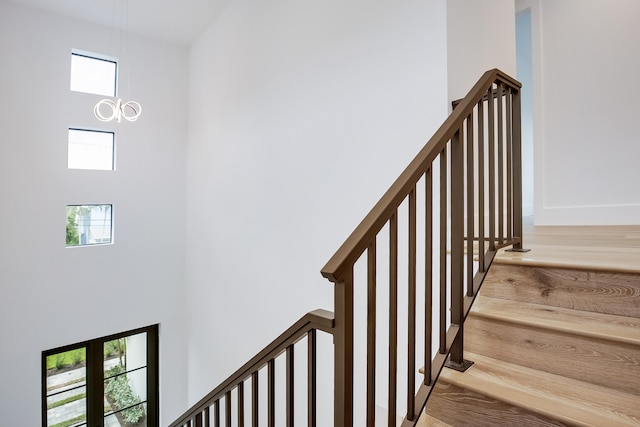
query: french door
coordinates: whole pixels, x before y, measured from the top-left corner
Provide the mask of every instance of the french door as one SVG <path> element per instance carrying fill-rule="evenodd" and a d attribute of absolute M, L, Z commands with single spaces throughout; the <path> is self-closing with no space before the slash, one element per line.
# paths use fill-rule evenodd
<path fill-rule="evenodd" d="M 42 355 L 43 378 L 42 383 L 42 426 L 48 427 L 159 427 L 158 399 L 158 325 L 150 326 L 45 351 Z"/>

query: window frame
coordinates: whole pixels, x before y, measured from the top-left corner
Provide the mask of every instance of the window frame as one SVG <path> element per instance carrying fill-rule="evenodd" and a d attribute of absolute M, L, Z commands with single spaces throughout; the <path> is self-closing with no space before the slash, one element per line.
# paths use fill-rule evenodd
<path fill-rule="evenodd" d="M 109 206 L 109 241 L 104 243 L 104 241 L 92 243 L 87 243 L 83 244 L 79 242 L 77 245 L 69 245 L 65 240 L 65 248 L 71 248 L 90 247 L 99 246 L 110 245 L 114 244 L 114 208 L 112 203 L 90 203 L 86 204 L 70 204 L 65 206 L 65 231 L 69 230 L 68 229 L 68 213 L 70 207 L 87 207 L 91 208 L 99 206 Z"/>
<path fill-rule="evenodd" d="M 87 414 L 85 426 L 104 426 L 104 358 L 103 347 L 106 342 L 146 332 L 147 340 L 146 364 L 147 374 L 146 383 L 147 427 L 159 427 L 159 324 L 148 326 L 68 345 L 63 346 L 43 351 L 41 372 L 42 378 L 42 427 L 48 427 L 47 408 L 47 357 L 60 353 L 84 347 L 86 351 L 86 408 Z"/>
<path fill-rule="evenodd" d="M 106 96 L 114 98 L 118 97 L 118 87 L 120 66 L 118 58 L 113 57 L 106 55 L 82 50 L 73 48 L 71 49 L 72 61 L 74 55 L 80 57 L 101 61 L 112 63 L 115 65 L 114 79 L 113 84 L 113 94 L 104 94 L 71 89 L 71 67 L 70 70 L 70 78 L 69 76 L 70 85 L 69 87 L 72 92 L 84 93 L 93 95 L 98 96 Z"/>
<path fill-rule="evenodd" d="M 69 126 L 68 130 L 67 149 L 67 170 L 103 171 L 111 172 L 116 170 L 116 132 L 113 130 L 108 130 L 92 128 L 73 126 Z M 77 132 L 88 132 L 104 134 L 109 134 L 112 136 L 111 141 L 111 169 L 100 169 L 84 167 L 69 167 L 69 151 L 70 138 L 69 136 L 72 131 Z"/>

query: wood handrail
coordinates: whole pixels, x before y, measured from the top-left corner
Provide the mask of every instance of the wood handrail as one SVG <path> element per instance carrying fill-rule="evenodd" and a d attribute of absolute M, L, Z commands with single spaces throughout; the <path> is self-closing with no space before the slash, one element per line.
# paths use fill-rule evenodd
<path fill-rule="evenodd" d="M 180 427 L 189 422 L 196 414 L 200 413 L 213 404 L 214 401 L 223 397 L 240 383 L 249 377 L 276 357 L 286 351 L 287 347 L 296 343 L 305 337 L 310 330 L 320 330 L 329 333 L 333 333 L 334 321 L 333 313 L 322 308 L 308 313 L 290 327 L 218 386 L 193 406 L 186 413 L 169 425 L 169 427 Z"/>
<path fill-rule="evenodd" d="M 465 371 L 471 363 L 463 359 L 464 321 L 499 247 L 512 246 L 514 250 L 522 250 L 522 216 L 520 83 L 496 68 L 486 72 L 454 109 L 437 131 L 322 269 L 322 275 L 334 283 L 336 331 L 334 335 L 335 381 L 337 385 L 334 400 L 334 427 L 353 426 L 354 379 L 355 267 L 359 261 L 367 262 L 367 271 L 359 271 L 359 286 L 366 284 L 366 302 L 360 300 L 357 305 L 367 304 L 366 320 L 357 334 L 366 334 L 366 399 L 366 418 L 366 426 L 375 426 L 377 364 L 377 287 L 389 287 L 389 340 L 388 423 L 395 424 L 399 394 L 406 410 L 402 427 L 415 426 L 443 366 Z M 398 308 L 398 274 L 399 266 L 398 233 L 399 209 L 404 204 L 406 208 L 405 216 L 406 250 L 402 255 L 407 295 L 402 310 Z M 424 274 L 424 327 L 417 325 L 418 264 Z M 398 361 L 397 337 L 399 321 L 405 322 L 407 337 L 407 361 Z M 421 384 L 416 382 L 416 337 L 424 337 L 424 347 L 420 353 L 426 367 Z M 405 391 L 398 391 L 396 377 L 400 365 L 407 374 Z M 389 235 L 380 240 L 389 242 L 388 250 L 381 251 L 376 241 L 387 224 Z M 425 209 L 420 214 L 423 228 L 419 232 L 416 221 L 418 192 Z M 388 264 L 388 280 L 378 275 L 376 268 L 379 259 Z M 417 247 L 418 232 L 424 244 L 424 258 L 419 261 Z M 477 263 L 473 257 L 473 241 L 480 242 Z M 432 337 L 438 336 L 439 342 L 435 356 L 431 345 Z M 439 296 L 437 301 L 432 301 L 434 290 Z"/>
<path fill-rule="evenodd" d="M 321 270 L 321 274 L 330 281 L 336 282 L 342 275 L 359 257 L 388 220 L 395 209 L 405 198 L 413 185 L 424 173 L 427 166 L 431 164 L 460 126 L 463 121 L 471 112 L 476 104 L 486 96 L 487 89 L 498 79 L 509 84 L 514 87 L 520 88 L 521 84 L 516 80 L 498 69 L 486 71 L 483 75 L 453 111 L 415 158 L 396 180 L 373 208 Z"/>

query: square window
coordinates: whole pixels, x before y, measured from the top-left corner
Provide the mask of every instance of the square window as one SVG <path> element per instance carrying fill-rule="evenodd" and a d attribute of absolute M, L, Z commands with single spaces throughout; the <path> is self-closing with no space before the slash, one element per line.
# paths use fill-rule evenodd
<path fill-rule="evenodd" d="M 66 246 L 71 247 L 102 244 L 108 244 L 112 242 L 112 205 L 108 204 L 96 204 L 92 205 L 68 205 L 66 208 L 67 217 L 66 230 Z"/>
<path fill-rule="evenodd" d="M 71 57 L 71 71 L 70 90 L 75 91 L 114 97 L 116 96 L 117 73 L 117 60 L 100 55 L 77 51 L 73 50 Z"/>
<path fill-rule="evenodd" d="M 113 170 L 114 170 L 114 132 L 70 128 L 68 138 L 68 169 Z"/>

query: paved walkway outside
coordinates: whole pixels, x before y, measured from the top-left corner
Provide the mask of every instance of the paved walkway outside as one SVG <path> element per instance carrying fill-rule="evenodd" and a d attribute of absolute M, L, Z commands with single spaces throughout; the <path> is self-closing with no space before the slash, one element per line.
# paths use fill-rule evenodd
<path fill-rule="evenodd" d="M 59 374 L 53 375 L 47 377 L 47 388 L 58 387 L 50 393 L 60 393 L 48 398 L 48 404 L 49 404 L 86 392 L 85 379 L 87 370 L 83 367 Z M 86 398 L 84 398 L 47 410 L 47 425 L 51 426 L 86 414 Z M 115 416 L 110 416 L 105 419 L 105 427 L 121 427 Z M 105 369 L 109 369 L 118 363 L 118 359 L 116 358 L 105 362 Z M 105 399 L 105 405 L 107 404 Z"/>

